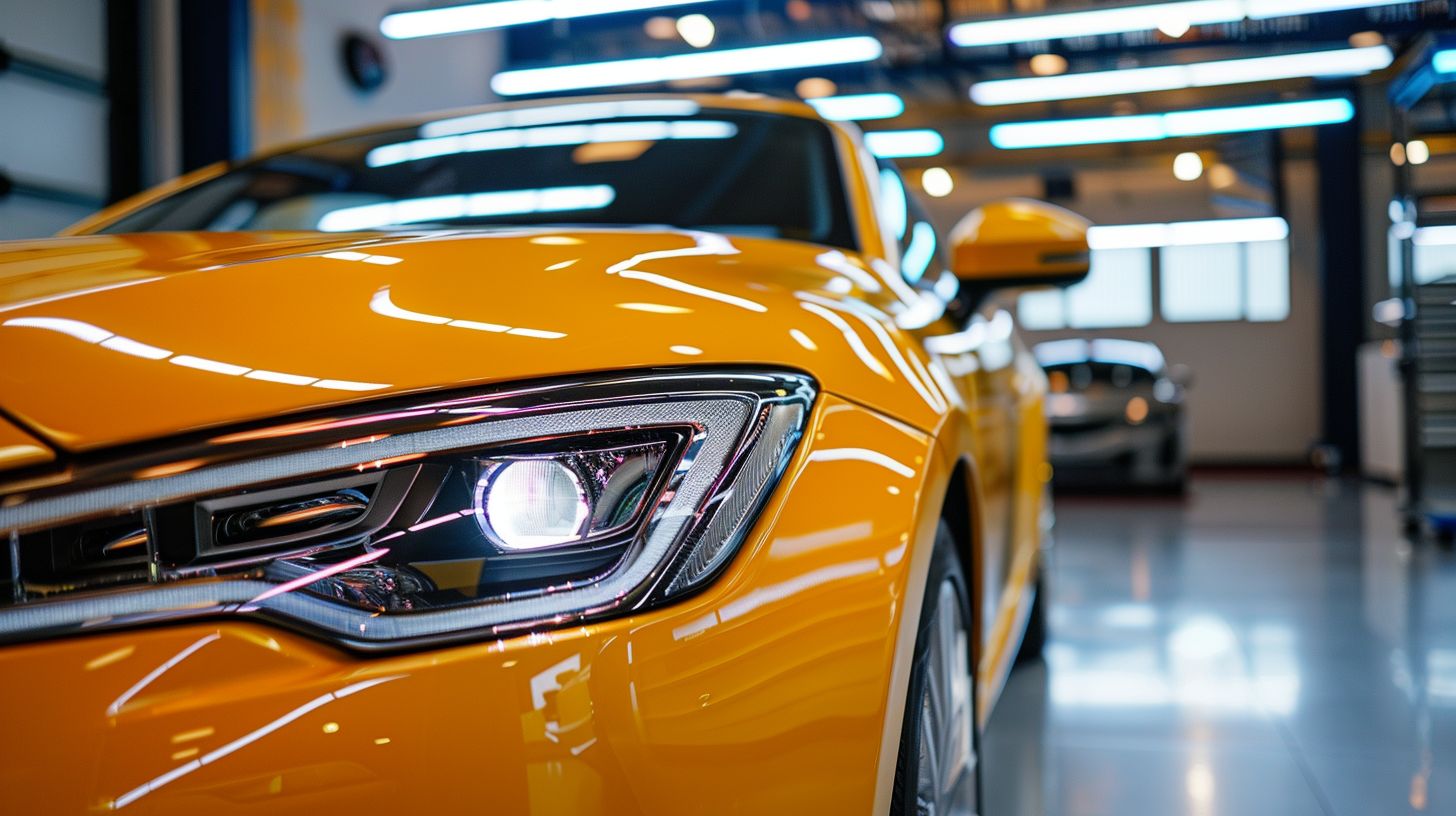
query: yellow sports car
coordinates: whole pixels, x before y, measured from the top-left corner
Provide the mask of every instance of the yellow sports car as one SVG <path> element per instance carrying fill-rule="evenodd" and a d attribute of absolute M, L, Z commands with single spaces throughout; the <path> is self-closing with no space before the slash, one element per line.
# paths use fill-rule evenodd
<path fill-rule="evenodd" d="M 210 167 L 94 216 L 61 238 L 0 244 L 0 679 L 0 717 L 9 732 L 0 773 L 6 812 L 182 814 L 373 812 L 584 814 L 977 813 L 976 736 L 1019 648 L 1039 648 L 1037 577 L 1046 520 L 1044 374 L 987 295 L 998 288 L 1072 282 L 1087 272 L 1086 222 L 1051 206 L 1018 200 L 980 207 L 956 227 L 945 253 L 895 169 L 877 163 L 852 128 L 824 121 L 800 104 L 749 97 L 623 96 L 541 102 L 460 112 L 305 144 L 225 167 Z"/>

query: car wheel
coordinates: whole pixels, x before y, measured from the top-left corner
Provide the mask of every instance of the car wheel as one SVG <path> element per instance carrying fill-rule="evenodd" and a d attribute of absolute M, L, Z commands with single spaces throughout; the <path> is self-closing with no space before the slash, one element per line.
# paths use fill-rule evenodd
<path fill-rule="evenodd" d="M 938 532 L 919 623 L 900 744 L 890 813 L 894 816 L 969 816 L 979 813 L 980 793 L 975 714 L 975 691 L 971 666 L 969 592 L 949 531 L 943 523 Z"/>

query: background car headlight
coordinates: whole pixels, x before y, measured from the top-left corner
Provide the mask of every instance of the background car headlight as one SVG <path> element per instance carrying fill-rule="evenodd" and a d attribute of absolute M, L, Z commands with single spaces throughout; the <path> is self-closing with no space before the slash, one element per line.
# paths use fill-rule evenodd
<path fill-rule="evenodd" d="M 461 398 L 230 434 L 141 461 L 106 463 L 65 487 L 6 495 L 0 507 L 0 527 L 9 537 L 0 583 L 0 639 L 22 639 L 167 619 L 224 614 L 258 615 L 361 648 L 385 648 L 428 639 L 480 637 L 585 620 L 661 603 L 706 584 L 732 555 L 795 448 L 814 397 L 813 383 L 796 374 L 708 373 L 627 378 Z"/>

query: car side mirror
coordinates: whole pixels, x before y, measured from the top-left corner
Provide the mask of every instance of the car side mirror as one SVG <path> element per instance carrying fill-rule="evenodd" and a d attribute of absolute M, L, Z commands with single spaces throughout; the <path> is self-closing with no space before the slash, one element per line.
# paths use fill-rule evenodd
<path fill-rule="evenodd" d="M 971 211 L 955 226 L 950 235 L 953 272 L 963 283 L 982 291 L 1005 287 L 1066 286 L 1084 280 L 1090 268 L 1090 254 L 1087 235 L 1090 221 L 1064 208 L 1029 199 L 1008 199 L 990 203 Z"/>

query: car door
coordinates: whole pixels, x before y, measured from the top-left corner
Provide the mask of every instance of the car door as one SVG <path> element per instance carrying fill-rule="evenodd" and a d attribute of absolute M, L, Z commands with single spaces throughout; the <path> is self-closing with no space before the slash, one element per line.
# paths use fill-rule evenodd
<path fill-rule="evenodd" d="M 949 316 L 915 332 L 925 340 L 952 332 L 977 339 L 962 352 L 943 357 L 940 362 L 967 405 L 971 422 L 972 455 L 979 498 L 979 527 L 982 532 L 980 574 L 972 579 L 980 584 L 981 602 L 978 614 L 983 644 L 998 626 L 1020 547 L 1035 547 L 1035 506 L 1029 502 L 1022 480 L 1034 466 L 1029 457 L 1040 457 L 1040 451 L 1021 442 L 1022 417 L 1026 415 L 1026 374 L 1018 363 L 1026 355 L 1015 336 L 1011 314 L 988 299 L 960 326 Z M 899 172 L 889 163 L 881 163 L 881 205 L 889 209 L 882 219 L 900 246 L 900 279 L 910 288 L 950 300 L 956 290 L 935 231 L 922 205 L 909 193 Z M 981 655 L 995 657 L 982 648 Z M 1030 522 L 1033 529 L 1022 530 Z"/>

